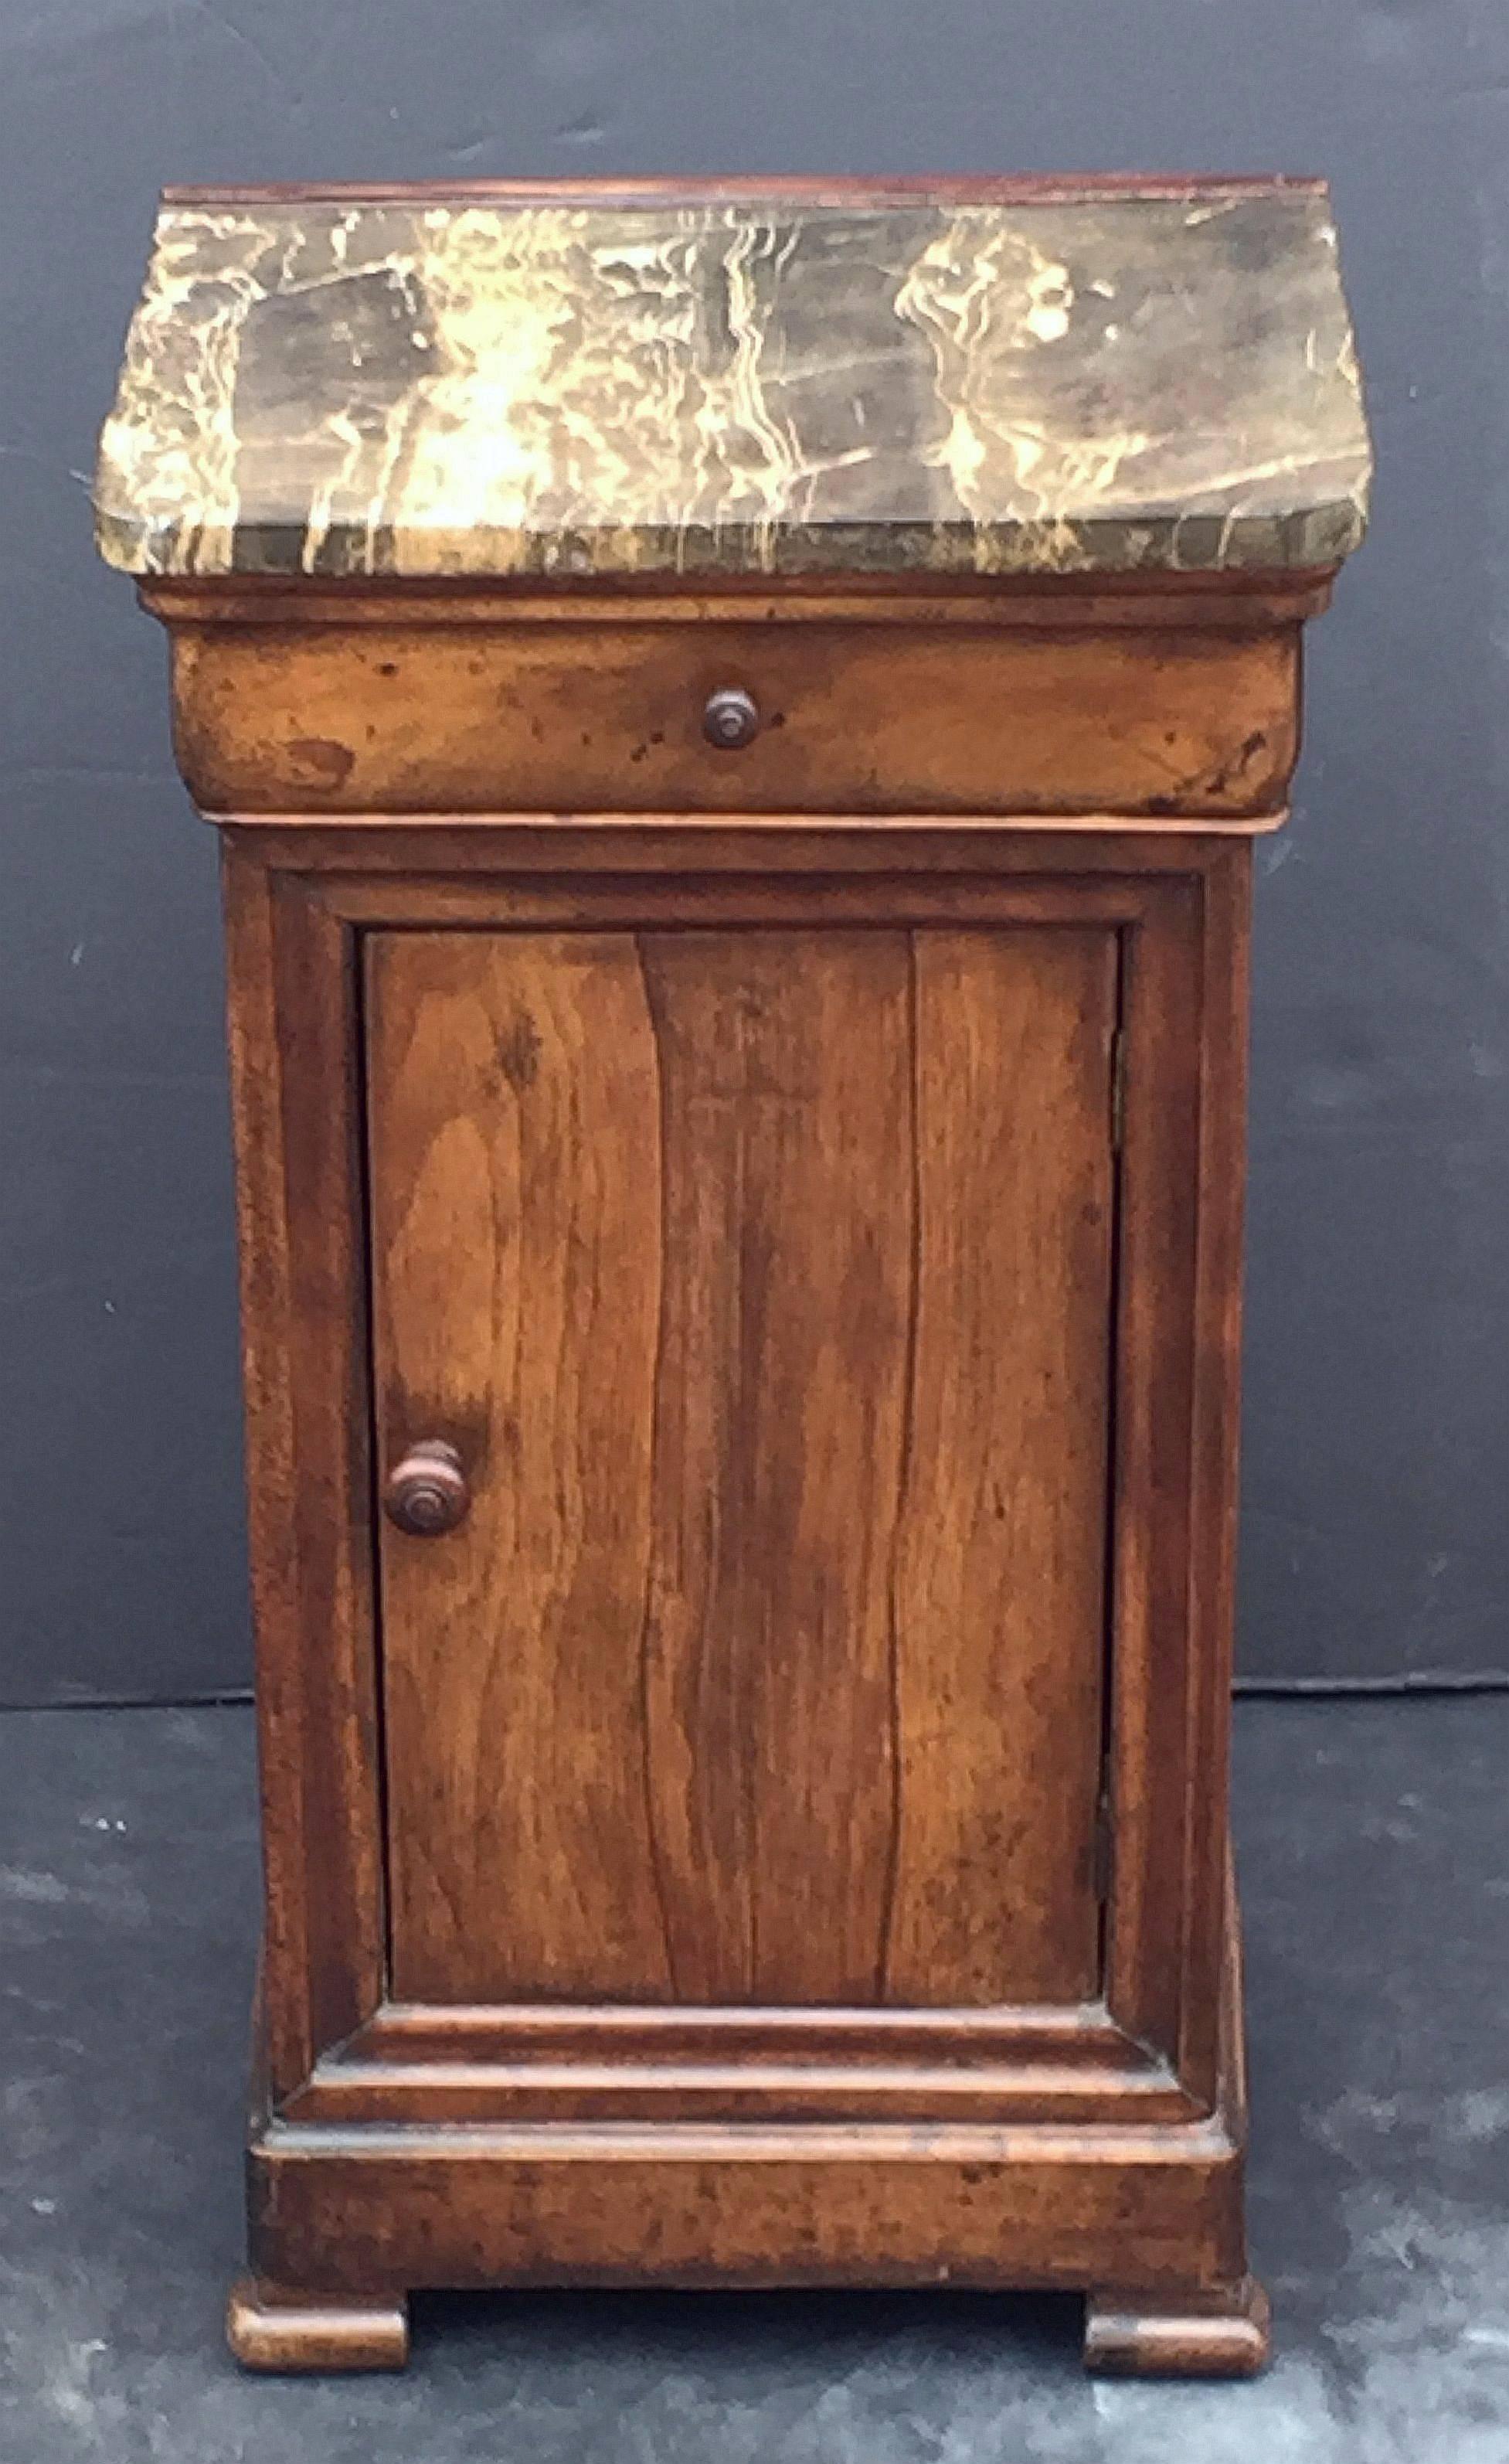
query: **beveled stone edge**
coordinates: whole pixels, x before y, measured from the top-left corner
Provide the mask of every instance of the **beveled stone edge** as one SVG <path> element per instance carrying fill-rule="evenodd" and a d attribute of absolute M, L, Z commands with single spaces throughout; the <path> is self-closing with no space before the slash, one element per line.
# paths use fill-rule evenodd
<path fill-rule="evenodd" d="M 118 512 L 95 499 L 95 537 L 99 555 L 112 568 L 139 577 L 224 579 L 263 575 L 306 581 L 662 577 L 668 582 L 748 575 L 756 579 L 906 573 L 975 578 L 1153 572 L 1297 572 L 1335 566 L 1354 552 L 1367 534 L 1368 472 L 1352 491 L 1283 513 L 1187 512 L 1055 523 L 890 522 L 776 526 L 764 524 L 442 531 L 413 527 L 373 544 L 361 530 L 332 523 L 317 556 L 308 559 L 303 524 L 263 525 L 236 530 L 228 558 L 223 537 L 197 544 L 190 525 Z"/>
<path fill-rule="evenodd" d="M 860 209 L 896 205 L 924 208 L 937 200 L 950 206 L 1162 200 L 1228 195 L 1253 197 L 1278 193 L 1329 198 L 1330 182 L 1321 174 L 1082 171 L 1016 173 L 786 174 L 514 177 L 402 181 L 166 184 L 158 194 L 161 208 L 227 208 L 286 205 L 486 204 L 579 201 L 601 208 L 772 202 Z"/>

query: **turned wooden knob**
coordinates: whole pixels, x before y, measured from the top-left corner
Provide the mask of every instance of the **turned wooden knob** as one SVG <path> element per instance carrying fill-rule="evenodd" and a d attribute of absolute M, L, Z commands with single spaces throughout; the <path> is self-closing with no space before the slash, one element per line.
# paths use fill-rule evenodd
<path fill-rule="evenodd" d="M 411 1446 L 388 1477 L 383 1493 L 384 1509 L 398 1529 L 415 1537 L 440 1536 L 454 1529 L 468 1514 L 471 1496 L 457 1450 L 446 1441 L 423 1441 Z"/>
<path fill-rule="evenodd" d="M 748 744 L 758 731 L 760 723 L 759 712 L 752 696 L 741 689 L 729 688 L 714 692 L 708 700 L 703 716 L 703 732 L 711 744 L 721 749 L 739 749 Z"/>

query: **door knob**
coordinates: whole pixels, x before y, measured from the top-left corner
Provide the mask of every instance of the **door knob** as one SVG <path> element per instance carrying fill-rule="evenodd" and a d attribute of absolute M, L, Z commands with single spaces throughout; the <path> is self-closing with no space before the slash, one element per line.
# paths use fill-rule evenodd
<path fill-rule="evenodd" d="M 434 1440 L 413 1443 L 390 1474 L 384 1485 L 383 1503 L 388 1517 L 402 1531 L 416 1537 L 439 1536 L 453 1530 L 467 1515 L 471 1496 L 457 1450 L 446 1441 Z"/>

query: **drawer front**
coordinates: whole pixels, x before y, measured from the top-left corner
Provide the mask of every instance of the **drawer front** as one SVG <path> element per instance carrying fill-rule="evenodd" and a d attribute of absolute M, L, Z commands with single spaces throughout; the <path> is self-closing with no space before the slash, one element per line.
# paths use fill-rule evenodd
<path fill-rule="evenodd" d="M 546 623 L 207 624 L 174 626 L 177 751 L 195 799 L 210 812 L 656 812 L 910 814 L 1111 813 L 1238 819 L 1280 807 L 1296 753 L 1298 630 L 1026 629 L 934 624 Z M 709 741 L 710 707 L 728 694 L 747 695 L 754 715 L 747 742 Z"/>
<path fill-rule="evenodd" d="M 1081 2007 L 1099 1986 L 1099 1910 L 1093 1859 L 1103 1717 L 1113 1166 L 1108 1089 L 1118 991 L 1114 930 L 1026 928 L 375 934 L 366 972 L 383 1642 L 392 1992 L 406 2002 Z"/>

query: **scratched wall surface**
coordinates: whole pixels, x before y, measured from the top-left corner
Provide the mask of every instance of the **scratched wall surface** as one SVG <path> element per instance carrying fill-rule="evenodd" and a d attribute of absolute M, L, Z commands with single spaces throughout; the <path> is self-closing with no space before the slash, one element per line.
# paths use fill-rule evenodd
<path fill-rule="evenodd" d="M 248 1668 L 214 847 L 175 783 L 167 744 L 162 640 L 92 552 L 85 484 L 163 181 L 618 172 L 1117 168 L 1320 171 L 1332 181 L 1379 453 L 1374 529 L 1311 646 L 1309 740 L 1293 830 L 1263 847 L 1258 936 L 1242 1660 L 1251 1674 L 1374 1676 L 1509 1667 L 1509 25 L 1499 0 L 1159 1 L 1088 14 L 1013 0 L 13 0 L 0 16 L 0 1692 L 12 1702 L 160 1696 L 242 1684 Z"/>

